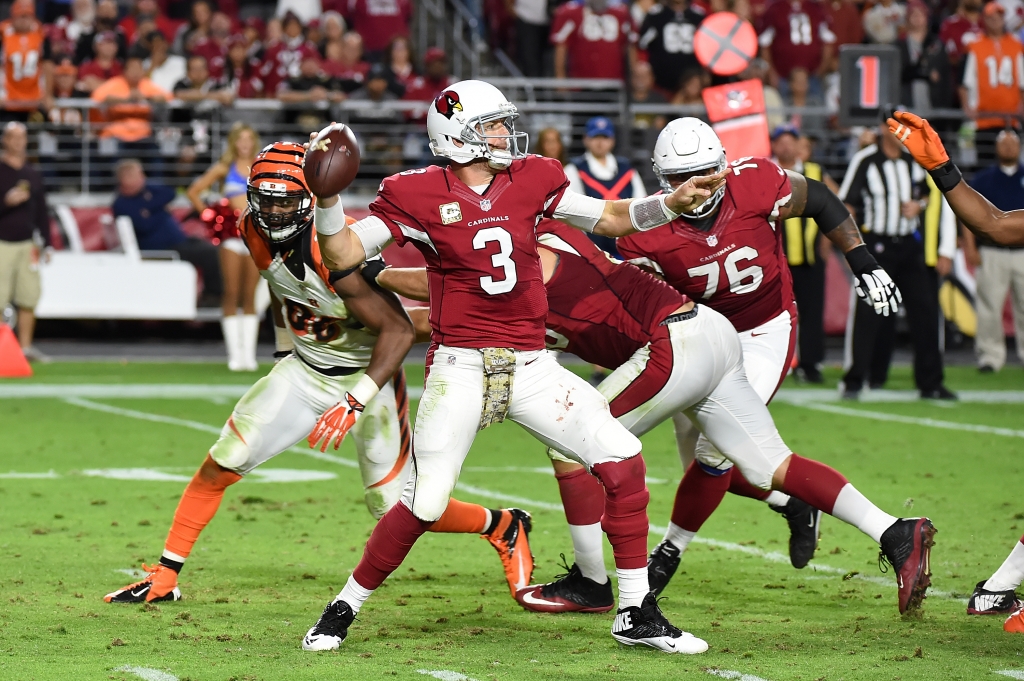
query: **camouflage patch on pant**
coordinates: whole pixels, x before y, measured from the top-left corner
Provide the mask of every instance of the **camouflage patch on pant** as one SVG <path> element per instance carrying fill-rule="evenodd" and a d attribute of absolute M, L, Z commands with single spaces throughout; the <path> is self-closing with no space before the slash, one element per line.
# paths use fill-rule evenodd
<path fill-rule="evenodd" d="M 512 393 L 513 382 L 516 365 L 516 358 L 514 350 L 507 348 L 482 348 L 484 374 L 483 381 L 483 403 L 479 426 L 480 430 L 484 429 L 494 423 L 502 422 L 507 415 Z"/>

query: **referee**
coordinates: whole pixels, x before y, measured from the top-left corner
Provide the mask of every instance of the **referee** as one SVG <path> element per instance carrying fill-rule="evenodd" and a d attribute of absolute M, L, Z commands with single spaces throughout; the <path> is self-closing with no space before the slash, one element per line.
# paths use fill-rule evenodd
<path fill-rule="evenodd" d="M 940 313 L 938 301 L 938 273 L 947 274 L 955 248 L 956 224 L 954 216 L 924 171 L 883 124 L 879 132 L 878 143 L 864 148 L 854 156 L 845 175 L 839 194 L 861 226 L 865 243 L 902 292 L 914 350 L 914 379 L 922 398 L 954 400 L 957 396 L 944 386 L 943 361 L 940 346 Z M 852 319 L 847 325 L 842 397 L 856 400 L 866 381 L 873 388 L 882 388 L 887 379 L 895 331 L 895 317 L 878 317 L 865 303 L 857 302 L 851 308 Z"/>

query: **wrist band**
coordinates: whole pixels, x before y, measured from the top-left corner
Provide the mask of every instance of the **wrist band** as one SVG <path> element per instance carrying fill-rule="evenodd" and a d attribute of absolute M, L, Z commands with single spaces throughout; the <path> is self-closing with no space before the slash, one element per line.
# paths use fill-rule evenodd
<path fill-rule="evenodd" d="M 291 335 L 287 329 L 275 325 L 275 351 L 288 353 L 294 349 L 294 344 Z"/>
<path fill-rule="evenodd" d="M 317 233 L 324 236 L 330 236 L 338 233 L 347 228 L 347 221 L 340 197 L 338 201 L 335 205 L 326 208 L 322 208 L 318 203 L 314 210 L 314 222 Z"/>
<path fill-rule="evenodd" d="M 962 181 L 962 173 L 952 161 L 949 161 L 929 171 L 929 173 L 938 188 L 944 193 L 950 191 Z"/>
<path fill-rule="evenodd" d="M 629 213 L 632 226 L 638 231 L 647 231 L 666 224 L 678 218 L 679 214 L 674 212 L 667 207 L 665 194 L 650 197 L 632 201 L 629 206 Z"/>
<path fill-rule="evenodd" d="M 374 380 L 364 373 L 355 386 L 348 390 L 349 394 L 364 406 L 378 393 L 380 389 L 377 385 Z"/>
<path fill-rule="evenodd" d="M 867 246 L 862 244 L 844 254 L 851 269 L 855 274 L 859 274 L 873 270 L 878 268 L 878 263 L 872 254 L 868 251 Z"/>

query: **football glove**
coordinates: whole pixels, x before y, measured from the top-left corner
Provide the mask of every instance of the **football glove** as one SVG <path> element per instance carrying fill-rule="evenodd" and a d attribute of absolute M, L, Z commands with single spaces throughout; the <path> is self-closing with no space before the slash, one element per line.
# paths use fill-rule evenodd
<path fill-rule="evenodd" d="M 365 406 L 348 391 L 343 400 L 324 413 L 317 422 L 307 439 L 310 448 L 316 448 L 319 442 L 321 452 L 325 452 L 328 446 L 334 441 L 334 449 L 337 450 L 346 435 L 356 423 L 357 419 L 364 410 Z"/>
<path fill-rule="evenodd" d="M 887 119 L 889 129 L 911 154 L 917 163 L 926 170 L 931 171 L 948 162 L 950 159 L 939 137 L 927 120 L 908 112 L 894 111 L 891 117 Z"/>
<path fill-rule="evenodd" d="M 885 270 L 879 267 L 873 270 L 855 274 L 855 290 L 858 297 L 864 302 L 873 307 L 875 313 L 886 317 L 897 312 L 902 301 L 901 293 L 891 278 Z"/>
<path fill-rule="evenodd" d="M 378 284 L 377 278 L 381 272 L 389 267 L 380 256 L 367 260 L 363 265 L 360 271 L 365 280 L 372 285 Z"/>

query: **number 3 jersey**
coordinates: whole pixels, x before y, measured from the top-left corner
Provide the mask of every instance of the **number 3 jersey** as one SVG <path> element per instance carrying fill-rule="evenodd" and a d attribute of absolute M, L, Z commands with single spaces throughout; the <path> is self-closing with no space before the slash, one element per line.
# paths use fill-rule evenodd
<path fill-rule="evenodd" d="M 466 185 L 447 168 L 437 166 L 403 172 L 385 179 L 370 207 L 371 216 L 381 219 L 398 245 L 412 242 L 425 257 L 428 276 L 432 343 L 467 348 L 508 347 L 520 350 L 539 350 L 545 347 L 546 296 L 537 248 L 536 226 L 541 217 L 550 217 L 569 184 L 559 161 L 531 155 L 514 161 L 508 168 L 496 174 L 484 192 L 478 193 Z"/>
<path fill-rule="evenodd" d="M 261 275 L 268 283 L 274 295 L 283 302 L 286 326 L 293 340 L 295 352 L 302 361 L 314 368 L 329 369 L 336 367 L 367 367 L 377 337 L 368 332 L 359 320 L 350 314 L 342 299 L 332 287 L 339 273 L 332 273 L 323 264 L 314 228 L 306 229 L 295 241 L 290 250 L 281 253 L 273 252 L 247 211 L 239 218 L 239 229 Z"/>
<path fill-rule="evenodd" d="M 774 318 L 793 305 L 792 280 L 784 254 L 781 236 L 776 224 L 779 209 L 789 201 L 792 187 L 785 172 L 770 160 L 762 158 L 744 158 L 730 164 L 725 193 L 709 231 L 700 231 L 690 220 L 681 217 L 666 225 L 620 238 L 617 245 L 622 257 L 634 263 L 651 267 L 663 276 L 666 282 L 695 301 L 702 302 L 727 317 L 739 332 L 750 330 Z"/>

